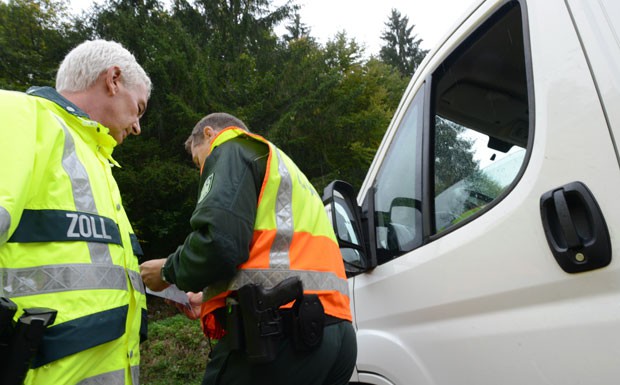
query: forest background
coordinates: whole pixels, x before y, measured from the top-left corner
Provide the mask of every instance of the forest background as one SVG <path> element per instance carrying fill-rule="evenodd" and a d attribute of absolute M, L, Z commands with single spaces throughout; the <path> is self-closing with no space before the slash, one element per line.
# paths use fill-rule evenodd
<path fill-rule="evenodd" d="M 0 4 L 0 88 L 25 92 L 31 85 L 54 86 L 57 67 L 69 50 L 84 40 L 99 38 L 118 41 L 133 53 L 149 75 L 154 85 L 146 114 L 141 121 L 142 135 L 130 138 L 115 150 L 114 156 L 123 167 L 114 170 L 128 214 L 147 259 L 166 257 L 182 243 L 190 229 L 188 222 L 196 202 L 199 175 L 183 145 L 195 123 L 206 114 L 217 111 L 228 112 L 242 119 L 252 131 L 266 137 L 286 152 L 309 178 L 319 193 L 333 179 L 345 180 L 359 188 L 410 78 L 426 54 L 408 18 L 395 9 L 387 19 L 381 38 L 384 43 L 377 56 L 366 56 L 362 46 L 341 31 L 325 44 L 318 43 L 299 15 L 299 6 L 292 0 L 276 8 L 270 0 L 110 0 L 73 15 L 66 0 L 2 0 Z M 149 297 L 151 323 L 148 342 L 143 345 L 142 384 L 199 384 L 209 347 L 196 324 L 187 322 Z M 279 37 L 275 31 L 282 24 L 287 32 Z"/>
<path fill-rule="evenodd" d="M 306 174 L 319 193 L 333 179 L 343 179 L 359 187 L 411 76 L 425 55 L 407 17 L 394 10 L 386 21 L 379 55 L 366 57 L 362 46 L 342 32 L 323 45 L 318 43 L 300 18 L 297 6 L 292 1 L 274 9 L 270 0 L 121 0 L 107 1 L 77 15 L 69 13 L 66 0 L 0 0 L 0 88 L 25 92 L 31 85 L 54 86 L 57 67 L 69 50 L 84 40 L 99 38 L 118 41 L 133 53 L 152 79 L 154 86 L 146 114 L 141 120 L 142 135 L 131 138 L 115 149 L 114 156 L 123 167 L 114 170 L 129 217 L 148 259 L 165 257 L 183 242 L 189 228 L 188 221 L 196 202 L 199 175 L 183 145 L 196 122 L 206 114 L 218 111 L 228 112 L 242 119 L 252 131 L 266 137 L 286 152 Z M 274 30 L 282 23 L 288 32 L 278 37 Z"/>

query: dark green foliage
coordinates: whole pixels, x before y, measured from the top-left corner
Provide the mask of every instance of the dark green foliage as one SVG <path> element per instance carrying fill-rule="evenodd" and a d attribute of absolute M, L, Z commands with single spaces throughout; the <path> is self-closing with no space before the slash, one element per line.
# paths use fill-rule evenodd
<path fill-rule="evenodd" d="M 268 133 L 269 137 L 292 157 L 308 176 L 319 192 L 333 179 L 345 179 L 359 188 L 406 84 L 391 67 L 372 59 L 366 63 L 361 60 L 362 51 L 354 41 L 349 41 L 344 34 L 339 34 L 322 49 L 314 40 L 304 37 L 290 41 L 288 56 L 278 81 L 282 83 L 280 89 L 285 97 L 282 111 Z"/>
<path fill-rule="evenodd" d="M 71 30 L 64 1 L 44 0 L 9 0 L 8 3 L 0 2 L 0 88 L 23 91 L 35 84 L 53 86 L 58 65 L 69 49 L 82 40 L 78 33 Z"/>
<path fill-rule="evenodd" d="M 132 138 L 119 148 L 119 158 L 124 158 L 123 168 L 114 170 L 114 175 L 123 193 L 124 204 L 137 236 L 141 241 L 146 260 L 155 256 L 164 257 L 175 250 L 184 241 L 186 234 L 190 231 L 189 218 L 195 206 L 199 173 L 189 160 L 181 162 L 172 158 L 164 158 L 157 152 L 161 145 L 157 140 L 145 138 L 140 140 Z"/>
<path fill-rule="evenodd" d="M 303 38 L 310 38 L 310 31 L 309 27 L 302 22 L 299 13 L 295 13 L 292 22 L 286 26 L 287 33 L 283 35 L 283 39 L 288 42 L 293 40 L 297 40 Z"/>
<path fill-rule="evenodd" d="M 412 35 L 414 25 L 409 26 L 409 18 L 400 14 L 396 9 L 392 9 L 389 21 L 385 23 L 387 28 L 383 33 L 381 37 L 387 44 L 380 49 L 380 58 L 385 62 L 397 68 L 404 77 L 410 78 L 424 58 L 428 51 L 421 49 L 420 45 L 422 41 L 421 39 L 416 39 L 417 35 Z"/>

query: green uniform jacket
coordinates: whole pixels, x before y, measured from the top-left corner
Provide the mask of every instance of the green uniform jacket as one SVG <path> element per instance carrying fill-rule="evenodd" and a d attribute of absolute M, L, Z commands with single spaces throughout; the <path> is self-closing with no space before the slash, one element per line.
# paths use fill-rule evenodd
<path fill-rule="evenodd" d="M 181 246 L 169 257 L 164 267 L 164 274 L 167 281 L 174 283 L 182 290 L 197 292 L 208 286 L 218 282 L 228 282 L 235 274 L 239 265 L 248 259 L 257 207 L 258 198 L 264 177 L 269 149 L 267 145 L 245 137 L 240 137 L 226 142 L 215 148 L 206 160 L 201 175 L 198 202 L 190 221 L 192 231 Z"/>
<path fill-rule="evenodd" d="M 2 135 L 0 141 L 0 295 L 9 298 L 19 306 L 16 319 L 24 308 L 45 307 L 58 310 L 55 323 L 47 329 L 40 351 L 33 361 L 25 384 L 138 384 L 140 334 L 146 336 L 146 300 L 136 257 L 141 251 L 123 207 L 117 185 L 112 175 L 112 165 L 116 163 L 111 157 L 115 143 L 107 128 L 89 119 L 86 114 L 51 88 L 37 88 L 25 93 L 0 91 L 0 122 Z"/>

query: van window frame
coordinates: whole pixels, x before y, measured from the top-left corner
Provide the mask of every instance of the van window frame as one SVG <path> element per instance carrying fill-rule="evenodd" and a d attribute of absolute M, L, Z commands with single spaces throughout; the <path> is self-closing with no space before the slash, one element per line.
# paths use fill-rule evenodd
<path fill-rule="evenodd" d="M 424 244 L 432 242 L 466 225 L 482 215 L 498 204 L 513 191 L 527 169 L 531 155 L 535 132 L 535 114 L 534 83 L 532 67 L 529 27 L 526 0 L 507 0 L 497 6 L 489 16 L 478 24 L 473 32 L 469 35 L 448 54 L 444 60 L 431 70 L 425 81 L 427 100 L 425 108 L 424 136 L 425 140 L 424 147 L 424 179 L 423 184 L 425 188 L 423 193 L 424 233 Z M 493 26 L 497 24 L 506 14 L 511 4 L 520 8 L 524 63 L 526 81 L 528 105 L 528 135 L 524 158 L 519 170 L 510 184 L 484 208 L 462 221 L 450 227 L 444 231 L 438 232 L 435 227 L 435 216 L 434 147 L 433 139 L 435 126 L 432 121 L 436 115 L 436 107 L 434 103 L 435 91 L 435 77 L 441 66 L 452 65 Z"/>

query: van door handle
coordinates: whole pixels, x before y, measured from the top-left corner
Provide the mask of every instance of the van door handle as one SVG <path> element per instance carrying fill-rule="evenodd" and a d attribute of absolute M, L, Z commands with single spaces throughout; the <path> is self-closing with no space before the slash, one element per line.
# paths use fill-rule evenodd
<path fill-rule="evenodd" d="M 569 273 L 577 273 L 605 267 L 611 262 L 611 244 L 608 229 L 603 215 L 591 191 L 582 182 L 573 182 L 544 193 L 540 201 L 540 207 L 543 226 L 548 243 L 557 262 L 563 270 Z"/>
<path fill-rule="evenodd" d="M 583 246 L 583 243 L 578 235 L 573 221 L 571 215 L 570 210 L 566 201 L 565 191 L 562 189 L 556 190 L 552 192 L 554 206 L 558 221 L 559 227 L 567 244 L 566 246 L 571 249 L 575 249 Z"/>

